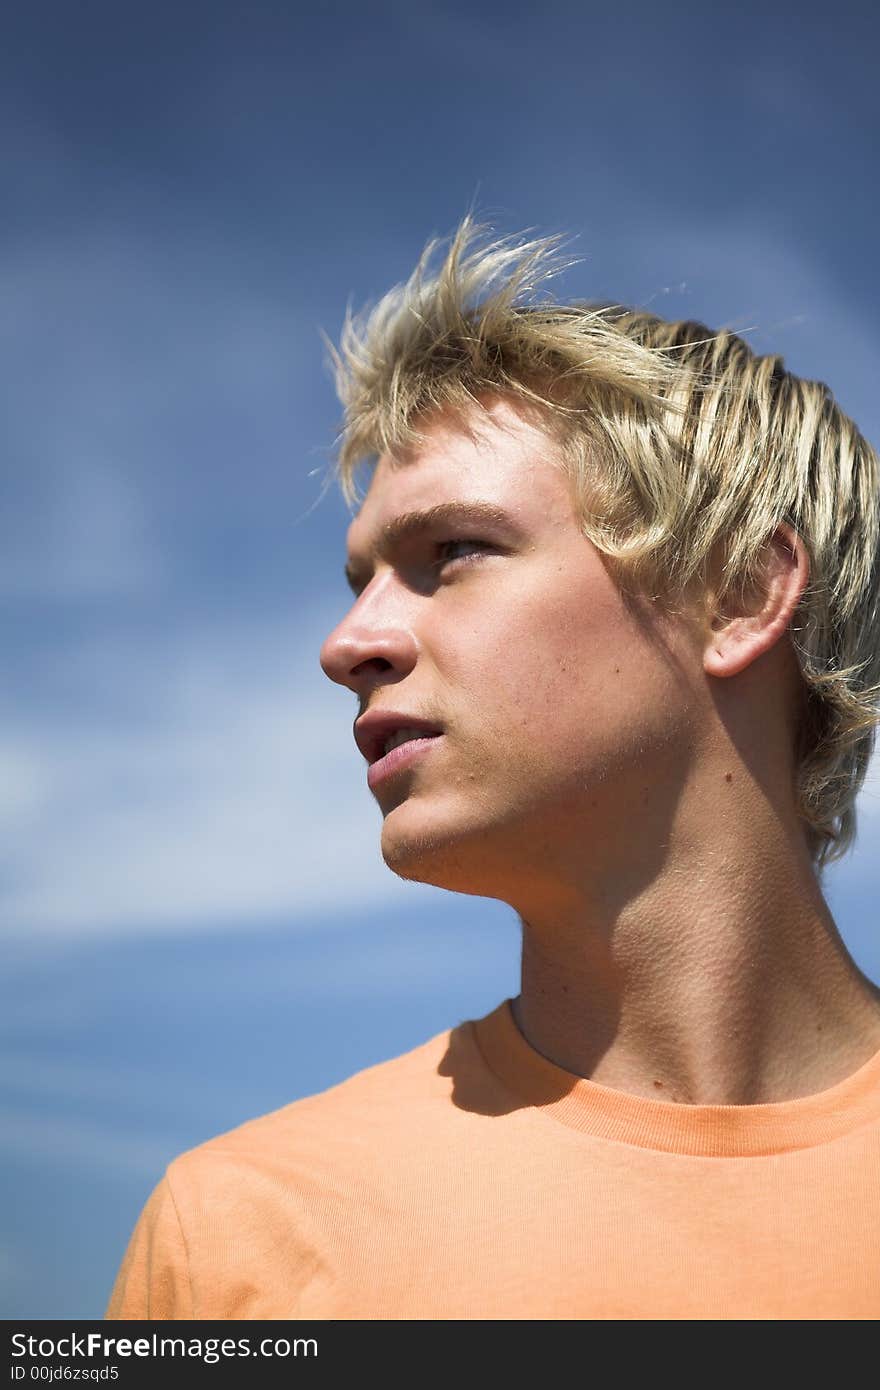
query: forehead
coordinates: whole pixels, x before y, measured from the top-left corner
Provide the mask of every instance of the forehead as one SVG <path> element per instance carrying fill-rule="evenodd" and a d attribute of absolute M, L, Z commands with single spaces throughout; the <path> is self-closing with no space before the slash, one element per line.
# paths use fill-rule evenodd
<path fill-rule="evenodd" d="M 510 399 L 497 397 L 463 417 L 439 411 L 420 426 L 425 440 L 398 455 L 380 455 L 364 503 L 348 529 L 347 550 L 353 563 L 371 554 L 385 528 L 402 514 L 425 510 L 449 502 L 478 501 L 497 504 L 524 528 L 548 520 L 570 521 L 574 516 L 569 483 L 559 467 L 558 444 L 538 422 L 528 418 Z"/>

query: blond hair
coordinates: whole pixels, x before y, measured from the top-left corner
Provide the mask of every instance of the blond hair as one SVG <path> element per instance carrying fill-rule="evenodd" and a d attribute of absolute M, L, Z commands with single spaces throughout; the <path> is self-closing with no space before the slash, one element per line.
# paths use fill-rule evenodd
<path fill-rule="evenodd" d="M 537 288 L 574 262 L 559 259 L 559 237 L 493 239 L 468 215 L 462 220 L 436 273 L 428 271 L 440 239 L 429 241 L 408 281 L 356 316 L 347 311 L 338 350 L 327 341 L 344 413 L 335 472 L 349 507 L 359 500 L 355 483 L 357 466 L 421 441 L 419 425 L 432 410 L 474 407 L 486 393 L 504 392 L 539 410 L 560 441 L 560 463 L 572 481 L 583 533 L 599 549 L 624 592 L 650 593 L 668 609 L 701 593 L 722 613 L 728 595 L 744 595 L 760 579 L 768 539 L 782 520 L 803 538 L 810 558 L 810 577 L 789 629 L 803 682 L 801 712 L 794 729 L 796 805 L 816 873 L 848 852 L 856 838 L 855 801 L 867 771 L 880 718 L 880 644 L 877 637 L 880 584 L 880 466 L 877 455 L 836 403 L 827 386 L 788 373 L 780 356 L 759 356 L 736 334 L 606 303 L 559 304 Z"/>

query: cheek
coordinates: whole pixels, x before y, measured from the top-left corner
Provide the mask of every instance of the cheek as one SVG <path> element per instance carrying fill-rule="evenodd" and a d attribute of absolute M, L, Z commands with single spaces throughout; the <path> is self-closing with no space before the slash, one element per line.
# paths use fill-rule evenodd
<path fill-rule="evenodd" d="M 572 734 L 629 704 L 624 692 L 644 683 L 645 667 L 630 619 L 604 595 L 578 593 L 558 586 L 548 594 L 507 596 L 493 608 L 491 620 L 484 611 L 462 621 L 446 650 L 456 655 L 446 667 L 454 704 L 464 693 L 469 725 L 486 726 L 501 741 L 527 742 L 546 751 L 557 740 L 570 750 Z"/>
<path fill-rule="evenodd" d="M 451 705 L 463 713 L 463 728 L 474 735 L 472 781 L 496 779 L 500 768 L 520 786 L 518 797 L 559 791 L 565 782 L 582 789 L 585 776 L 609 779 L 623 790 L 632 775 L 643 778 L 650 769 L 668 761 L 671 746 L 685 754 L 692 738 L 690 697 L 683 672 L 617 596 L 599 583 L 575 590 L 558 582 L 538 595 L 525 592 L 497 607 L 491 623 L 482 612 L 463 624 L 450 648 L 458 657 L 450 691 Z"/>

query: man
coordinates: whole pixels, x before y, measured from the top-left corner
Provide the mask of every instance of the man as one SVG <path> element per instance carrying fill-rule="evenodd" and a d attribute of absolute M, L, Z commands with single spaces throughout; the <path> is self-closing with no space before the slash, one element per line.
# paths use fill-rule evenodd
<path fill-rule="evenodd" d="M 880 465 L 823 385 L 800 381 L 732 335 L 604 305 L 554 305 L 533 292 L 557 265 L 555 240 L 490 242 L 465 218 L 437 275 L 428 275 L 431 243 L 408 284 L 391 291 L 368 318 L 347 321 L 335 361 L 345 417 L 339 472 L 349 502 L 357 463 L 375 458 L 370 485 L 349 531 L 347 571 L 356 600 L 320 653 L 324 672 L 358 696 L 355 732 L 383 818 L 382 856 L 399 876 L 508 902 L 522 921 L 522 991 L 486 1015 L 178 1157 L 155 1190 L 132 1239 L 107 1312 L 110 1318 L 874 1318 L 880 1311 L 880 995 L 847 954 L 820 887 L 821 871 L 853 843 L 856 799 L 873 746 L 880 672 Z"/>

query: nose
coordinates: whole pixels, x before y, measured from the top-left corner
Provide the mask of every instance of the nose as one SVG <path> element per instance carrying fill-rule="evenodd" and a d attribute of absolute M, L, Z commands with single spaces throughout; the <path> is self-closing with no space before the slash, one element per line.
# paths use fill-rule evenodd
<path fill-rule="evenodd" d="M 383 618 L 375 605 L 367 606 L 365 593 L 321 645 L 320 656 L 321 668 L 329 679 L 352 690 L 363 701 L 376 686 L 403 679 L 415 666 L 419 647 L 410 626 L 389 614 Z"/>

